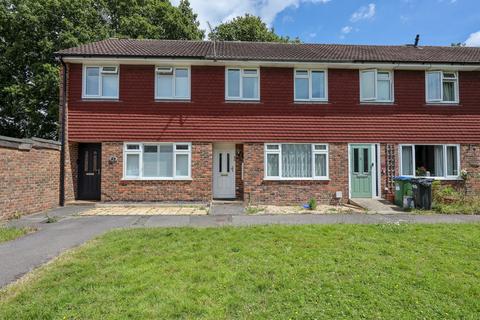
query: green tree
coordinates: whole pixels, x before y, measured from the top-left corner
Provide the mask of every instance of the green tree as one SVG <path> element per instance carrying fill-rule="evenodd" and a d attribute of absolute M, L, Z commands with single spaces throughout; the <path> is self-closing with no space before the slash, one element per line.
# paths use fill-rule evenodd
<path fill-rule="evenodd" d="M 214 40 L 212 39 L 227 41 L 242 41 L 265 42 L 300 42 L 298 38 L 291 40 L 288 36 L 284 37 L 276 34 L 273 28 L 269 28 L 259 17 L 248 14 L 244 16 L 239 16 L 228 22 L 220 24 L 209 33 L 209 39 Z"/>
<path fill-rule="evenodd" d="M 168 0 L 99 0 L 0 0 L 0 135 L 27 137 L 34 136 L 46 138 L 57 138 L 58 132 L 59 64 L 54 58 L 53 53 L 61 49 L 114 36 L 137 38 L 180 39 L 202 39 L 205 33 L 200 30 L 196 15 L 192 11 L 188 1 L 181 1 L 179 7 L 172 6 Z"/>

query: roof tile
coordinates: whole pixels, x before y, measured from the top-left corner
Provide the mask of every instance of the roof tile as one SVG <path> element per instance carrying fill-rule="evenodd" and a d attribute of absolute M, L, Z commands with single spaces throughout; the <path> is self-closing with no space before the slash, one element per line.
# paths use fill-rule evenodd
<path fill-rule="evenodd" d="M 480 48 L 476 47 L 407 46 L 355 45 L 323 44 L 300 44 L 284 43 L 220 41 L 216 43 L 215 50 L 212 41 L 164 40 L 113 39 L 113 38 L 59 51 L 55 54 L 63 56 L 101 56 L 163 58 L 174 57 L 199 59 L 244 60 L 308 62 L 390 62 L 413 63 L 447 63 L 480 64 Z"/>

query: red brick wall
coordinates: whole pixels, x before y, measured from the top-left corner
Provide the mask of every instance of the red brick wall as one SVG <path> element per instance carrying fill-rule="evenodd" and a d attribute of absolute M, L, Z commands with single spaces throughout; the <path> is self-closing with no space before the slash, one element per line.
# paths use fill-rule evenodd
<path fill-rule="evenodd" d="M 329 165 L 330 181 L 264 181 L 264 143 L 246 143 L 236 145 L 237 154 L 236 171 L 236 179 L 237 197 L 250 204 L 302 204 L 312 197 L 316 198 L 319 203 L 330 204 L 336 204 L 335 191 L 343 191 L 343 201 L 348 200 L 348 144 L 329 144 Z M 122 143 L 114 142 L 102 143 L 102 201 L 207 201 L 211 200 L 212 162 L 212 143 L 194 143 L 192 147 L 192 181 L 121 181 L 123 160 Z M 467 169 L 470 175 L 467 185 L 469 194 L 480 194 L 480 145 L 461 145 L 461 168 Z M 386 170 L 386 144 L 380 144 L 380 178 L 381 184 L 380 193 L 384 199 L 386 196 L 387 179 Z M 398 144 L 393 144 L 393 150 L 395 157 L 395 167 L 394 176 L 399 176 Z M 452 184 L 460 188 L 465 186 L 464 181 L 449 181 L 444 183 Z M 75 174 L 74 178 L 75 184 L 72 188 L 76 188 L 76 161 L 71 161 L 71 169 Z M 77 153 L 78 145 L 73 143 L 69 149 L 72 154 Z M 109 159 L 113 154 L 119 160 L 114 164 L 109 164 Z M 244 163 L 244 179 L 241 181 L 241 168 L 242 158 Z"/>
<path fill-rule="evenodd" d="M 459 180 L 441 180 L 442 184 L 446 184 L 454 186 L 459 189 L 466 190 L 469 195 L 480 195 L 480 145 L 476 144 L 460 144 L 460 170 L 465 169 L 468 173 L 467 181 Z M 395 172 L 394 176 L 399 176 L 400 174 L 399 144 L 394 144 L 395 162 Z M 382 174 L 382 183 L 383 197 L 385 197 L 386 176 Z M 385 164 L 385 145 L 382 145 L 382 159 L 381 157 L 382 169 Z M 389 191 L 394 193 L 394 189 Z"/>
<path fill-rule="evenodd" d="M 466 182 L 461 182 L 461 187 L 466 187 L 468 193 L 472 195 L 480 195 L 480 145 L 471 144 L 469 145 L 461 145 L 461 169 L 466 169 L 468 173 L 468 177 Z"/>
<path fill-rule="evenodd" d="M 259 143 L 246 143 L 244 146 L 244 201 L 248 204 L 278 204 L 289 205 L 294 204 L 298 205 L 306 203 L 312 197 L 317 199 L 318 203 L 327 204 L 333 204 L 337 203 L 335 196 L 336 191 L 342 191 L 344 202 L 348 199 L 348 144 L 329 144 L 329 169 L 330 181 L 317 181 L 313 180 L 295 181 L 268 181 L 264 180 L 264 145 Z"/>
<path fill-rule="evenodd" d="M 243 194 L 244 190 L 243 189 L 244 183 L 242 177 L 243 152 L 243 144 L 236 144 L 235 149 L 236 149 L 235 164 L 235 179 L 236 197 L 237 199 L 242 200 L 243 198 Z"/>
<path fill-rule="evenodd" d="M 78 176 L 78 143 L 72 142 L 67 144 L 65 151 L 65 200 L 66 202 L 75 200 L 77 198 Z"/>
<path fill-rule="evenodd" d="M 159 180 L 142 181 L 142 180 L 122 180 L 123 168 L 123 143 L 113 142 L 104 142 L 102 145 L 102 166 L 101 189 L 101 197 L 102 201 L 208 201 L 211 199 L 212 181 L 212 143 L 192 143 L 192 180 L 177 181 Z M 110 156 L 116 156 L 118 160 L 116 163 L 109 163 Z"/>
<path fill-rule="evenodd" d="M 10 217 L 38 212 L 57 207 L 59 203 L 59 149 L 43 148 L 34 147 L 29 150 L 20 150 L 17 148 L 10 148 L 0 147 L 0 219 L 10 218 Z"/>

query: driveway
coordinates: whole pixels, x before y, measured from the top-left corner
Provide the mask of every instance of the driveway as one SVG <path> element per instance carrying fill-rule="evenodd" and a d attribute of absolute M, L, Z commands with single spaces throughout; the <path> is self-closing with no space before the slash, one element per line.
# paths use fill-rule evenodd
<path fill-rule="evenodd" d="M 10 221 L 9 225 L 18 227 L 29 226 L 37 227 L 38 231 L 12 241 L 0 244 L 0 288 L 16 280 L 35 268 L 47 262 L 64 251 L 77 246 L 111 229 L 133 227 L 180 227 L 184 226 L 195 227 L 240 226 L 274 224 L 356 224 L 403 223 L 469 223 L 480 222 L 480 215 L 475 216 L 467 215 L 418 215 L 404 214 L 382 215 L 351 214 L 313 215 L 237 215 L 233 214 L 202 216 L 83 216 L 78 215 L 92 207 L 71 206 L 53 210 L 48 213 L 50 217 L 56 217 L 60 221 L 53 223 L 45 223 L 45 214 L 36 214 L 24 217 L 18 220 Z"/>

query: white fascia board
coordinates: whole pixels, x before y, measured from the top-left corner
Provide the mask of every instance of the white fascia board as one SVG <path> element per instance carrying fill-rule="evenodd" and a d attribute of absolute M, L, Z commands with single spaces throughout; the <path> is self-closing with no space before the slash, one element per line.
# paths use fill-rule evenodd
<path fill-rule="evenodd" d="M 140 58 L 94 57 L 64 57 L 63 60 L 68 63 L 97 64 L 102 64 L 115 62 L 116 64 L 145 65 L 170 65 L 175 66 L 194 65 L 217 66 L 254 67 L 278 67 L 301 68 L 338 69 L 379 69 L 402 70 L 434 70 L 457 71 L 480 71 L 480 64 L 470 65 L 455 64 L 405 63 L 391 63 L 347 62 L 311 62 L 277 61 L 231 60 L 186 59 L 179 58 L 177 59 L 167 58 L 163 59 L 159 58 Z"/>

